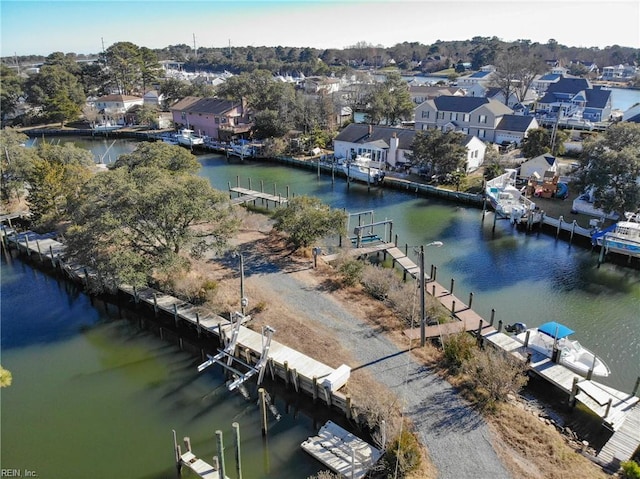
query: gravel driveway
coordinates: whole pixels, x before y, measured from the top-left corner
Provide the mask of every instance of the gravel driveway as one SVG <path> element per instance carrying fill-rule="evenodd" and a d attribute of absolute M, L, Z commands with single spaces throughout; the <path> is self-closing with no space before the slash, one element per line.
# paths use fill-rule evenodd
<path fill-rule="evenodd" d="M 287 304 L 292 308 L 332 329 L 344 348 L 348 349 L 360 364 L 352 364 L 352 377 L 360 370 L 366 370 L 400 397 L 405 405 L 404 412 L 416 426 L 423 444 L 427 446 L 432 460 L 438 471 L 438 477 L 444 479 L 493 479 L 510 478 L 509 474 L 498 457 L 491 443 L 492 435 L 484 419 L 461 398 L 450 384 L 428 368 L 416 362 L 408 351 L 400 349 L 393 343 L 347 311 L 329 295 L 296 279 L 294 275 L 279 271 L 259 268 L 249 273 L 252 284 L 287 299 Z"/>

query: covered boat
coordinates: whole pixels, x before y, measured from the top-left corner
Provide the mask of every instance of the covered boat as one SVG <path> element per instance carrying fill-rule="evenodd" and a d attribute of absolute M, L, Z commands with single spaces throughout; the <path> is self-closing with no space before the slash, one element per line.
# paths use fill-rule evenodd
<path fill-rule="evenodd" d="M 349 180 L 363 182 L 369 184 L 379 184 L 383 182 L 386 173 L 376 166 L 375 167 L 369 155 L 359 155 L 352 161 L 341 165 L 343 171 Z"/>
<path fill-rule="evenodd" d="M 182 145 L 191 147 L 195 145 L 200 145 L 204 144 L 204 139 L 194 134 L 194 131 L 191 129 L 185 128 L 179 131 L 177 138 L 178 143 Z"/>
<path fill-rule="evenodd" d="M 593 376 L 606 377 L 611 373 L 607 365 L 591 351 L 585 348 L 576 340 L 568 339 L 575 332 L 566 326 L 556 322 L 548 322 L 536 328 L 530 328 L 516 335 L 516 339 L 524 344 L 527 339 L 527 332 L 529 336 L 526 346 L 550 358 L 553 358 L 554 345 L 558 352 L 558 363 L 583 376 L 587 376 L 591 369 Z"/>

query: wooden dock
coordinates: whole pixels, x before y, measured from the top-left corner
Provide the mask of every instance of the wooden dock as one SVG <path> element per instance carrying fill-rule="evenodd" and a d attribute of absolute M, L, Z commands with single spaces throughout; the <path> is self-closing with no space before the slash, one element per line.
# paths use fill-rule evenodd
<path fill-rule="evenodd" d="M 238 195 L 237 197 L 231 199 L 231 203 L 235 205 L 248 203 L 260 201 L 268 206 L 270 201 L 276 205 L 282 205 L 288 203 L 288 198 L 279 195 L 264 193 L 265 192 L 239 187 L 230 187 L 229 191 Z"/>
<path fill-rule="evenodd" d="M 331 421 L 329 421 L 319 430 L 318 435 L 309 438 L 300 445 L 303 449 L 334 472 L 346 478 L 355 479 L 362 479 L 382 455 L 382 451 L 372 446 L 361 439 L 350 433 Z"/>
<path fill-rule="evenodd" d="M 485 342 L 512 355 L 523 362 L 528 362 L 529 370 L 555 386 L 568 395 L 570 400 L 578 401 L 603 420 L 602 425 L 615 432 L 598 455 L 598 459 L 607 463 L 613 461 L 628 460 L 640 443 L 640 399 L 634 394 L 625 393 L 592 380 L 587 380 L 561 364 L 554 363 L 551 359 L 525 346 L 511 336 L 502 332 L 502 320 L 495 328 L 493 316 L 489 322 L 471 308 L 473 296 L 469 295 L 468 305 L 449 290 L 454 288 L 453 280 L 449 289 L 432 279 L 425 272 L 425 293 L 435 297 L 451 314 L 453 320 L 447 323 L 425 326 L 425 338 L 443 338 L 450 334 L 469 332 L 481 336 Z M 393 243 L 381 243 L 348 250 L 348 255 L 389 254 L 395 263 L 413 277 L 419 276 L 419 267 L 411 260 Z M 420 328 L 410 328 L 403 333 L 412 340 L 420 340 L 421 336 Z M 325 261 L 335 260 L 340 255 L 325 255 Z M 560 223 L 559 227 L 573 227 L 571 223 Z"/>

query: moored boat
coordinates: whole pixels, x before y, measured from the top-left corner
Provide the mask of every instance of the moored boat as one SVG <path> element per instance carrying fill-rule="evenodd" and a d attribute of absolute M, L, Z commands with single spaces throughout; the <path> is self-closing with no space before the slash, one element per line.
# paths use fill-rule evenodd
<path fill-rule="evenodd" d="M 369 184 L 382 184 L 386 173 L 376 166 L 373 166 L 371 158 L 366 155 L 358 155 L 353 161 L 342 164 L 341 167 L 343 171 L 349 180 L 363 182 Z"/>
<path fill-rule="evenodd" d="M 528 199 L 521 190 L 516 187 L 517 170 L 513 169 L 508 169 L 505 173 L 486 182 L 485 195 L 498 216 L 517 222 L 531 211 L 535 210 L 535 203 Z"/>
<path fill-rule="evenodd" d="M 178 143 L 182 145 L 192 147 L 190 146 L 200 145 L 204 144 L 204 138 L 195 135 L 192 129 L 185 128 L 180 130 L 178 136 L 177 134 L 177 139 Z"/>
<path fill-rule="evenodd" d="M 608 251 L 636 257 L 640 257 L 640 213 L 625 212 L 626 221 L 620 221 L 611 227 L 597 232 L 592 235 L 592 244 L 604 247 Z"/>
<path fill-rule="evenodd" d="M 530 328 L 515 335 L 515 339 L 532 349 L 550 358 L 554 358 L 554 348 L 557 352 L 557 362 L 562 365 L 583 376 L 587 376 L 590 370 L 593 376 L 605 377 L 610 375 L 609 367 L 592 352 L 580 344 L 577 340 L 568 339 L 575 332 L 568 327 L 556 322 L 548 322 L 536 328 Z"/>

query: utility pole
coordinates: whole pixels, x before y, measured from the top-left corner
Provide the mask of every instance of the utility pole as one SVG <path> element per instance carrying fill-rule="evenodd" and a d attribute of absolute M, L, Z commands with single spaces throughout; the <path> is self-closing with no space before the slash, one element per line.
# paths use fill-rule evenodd
<path fill-rule="evenodd" d="M 423 245 L 420 246 L 419 261 L 419 272 L 420 276 L 419 280 L 420 290 L 420 346 L 423 347 L 425 346 L 426 338 L 426 333 L 425 329 L 426 325 L 426 316 L 425 293 L 424 249 Z"/>

